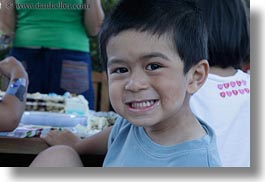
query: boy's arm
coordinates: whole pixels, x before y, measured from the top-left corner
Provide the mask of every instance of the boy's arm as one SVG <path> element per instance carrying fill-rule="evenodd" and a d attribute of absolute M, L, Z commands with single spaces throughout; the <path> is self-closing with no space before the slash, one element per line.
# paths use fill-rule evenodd
<path fill-rule="evenodd" d="M 10 131 L 16 128 L 20 121 L 20 119 L 24 111 L 26 102 L 26 97 L 28 82 L 28 76 L 24 68 L 21 63 L 14 58 L 12 56 L 0 61 L 0 75 L 3 75 L 10 79 L 10 83 L 5 95 L 3 97 L 1 102 L 0 103 L 0 131 Z M 13 84 L 15 86 L 12 88 Z"/>
<path fill-rule="evenodd" d="M 105 155 L 107 152 L 108 141 L 109 137 L 112 127 L 109 127 L 98 133 L 86 139 L 82 140 L 75 145 L 75 147 L 74 147 L 79 154 L 92 154 Z"/>
<path fill-rule="evenodd" d="M 84 15 L 84 24 L 86 28 L 87 34 L 89 35 L 96 36 L 100 28 L 102 22 L 104 18 L 104 12 L 102 8 L 101 1 L 99 0 L 84 0 L 84 3 L 88 6 L 85 10 Z"/>
<path fill-rule="evenodd" d="M 65 131 L 61 132 L 57 131 L 53 131 L 49 132 L 45 137 L 42 138 L 51 146 L 56 145 L 67 145 L 73 148 L 80 154 L 94 154 L 103 155 L 107 153 L 107 148 L 108 140 L 110 133 L 112 127 L 109 127 L 96 134 L 85 139 L 80 139 L 80 138 L 69 131 Z"/>

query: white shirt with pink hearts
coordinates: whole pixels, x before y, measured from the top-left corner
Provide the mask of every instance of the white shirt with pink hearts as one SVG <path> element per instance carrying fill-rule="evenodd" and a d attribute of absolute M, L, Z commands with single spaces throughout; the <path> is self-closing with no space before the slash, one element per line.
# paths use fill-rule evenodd
<path fill-rule="evenodd" d="M 209 73 L 208 79 L 201 89 L 194 94 L 191 98 L 190 103 L 193 113 L 211 126 L 215 130 L 217 137 L 217 144 L 221 160 L 224 167 L 250 167 L 250 75 L 238 69 L 235 75 L 227 77 L 223 77 Z"/>

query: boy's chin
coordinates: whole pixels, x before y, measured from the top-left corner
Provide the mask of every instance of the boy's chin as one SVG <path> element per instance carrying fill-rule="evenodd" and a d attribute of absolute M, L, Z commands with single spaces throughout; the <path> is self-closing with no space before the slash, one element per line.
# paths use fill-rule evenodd
<path fill-rule="evenodd" d="M 154 119 L 150 118 L 128 118 L 127 120 L 131 123 L 136 126 L 146 127 L 150 127 L 156 124 L 156 121 Z"/>

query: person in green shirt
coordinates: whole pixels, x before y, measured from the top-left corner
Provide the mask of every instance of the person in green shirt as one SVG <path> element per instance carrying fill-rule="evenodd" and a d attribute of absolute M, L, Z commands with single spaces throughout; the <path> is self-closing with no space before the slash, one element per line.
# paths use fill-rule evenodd
<path fill-rule="evenodd" d="M 97 35 L 101 24 L 104 18 L 104 14 L 100 0 L 9 0 L 11 1 L 0 0 L 1 4 L 0 17 L 0 30 L 2 36 L 8 36 L 13 42 L 13 46 L 8 55 L 13 56 L 22 62 L 28 72 L 30 84 L 28 90 L 29 93 L 39 92 L 44 93 L 50 93 L 63 94 L 67 92 L 84 95 L 89 102 L 89 108 L 94 110 L 94 96 L 92 80 L 92 66 L 89 46 L 89 36 L 93 36 Z"/>

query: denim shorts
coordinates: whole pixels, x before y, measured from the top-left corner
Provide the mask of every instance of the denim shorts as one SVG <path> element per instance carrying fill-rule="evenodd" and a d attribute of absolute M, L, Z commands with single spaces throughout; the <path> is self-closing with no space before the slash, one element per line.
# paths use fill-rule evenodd
<path fill-rule="evenodd" d="M 28 92 L 31 93 L 39 92 L 42 93 L 54 93 L 62 95 L 66 92 L 69 92 L 75 94 L 81 94 L 88 100 L 90 109 L 94 110 L 94 93 L 92 79 L 92 66 L 91 57 L 89 53 L 85 52 L 60 49 L 38 48 L 39 49 L 23 48 L 15 47 L 10 50 L 9 56 L 13 56 L 22 62 L 29 76 L 29 85 Z"/>

